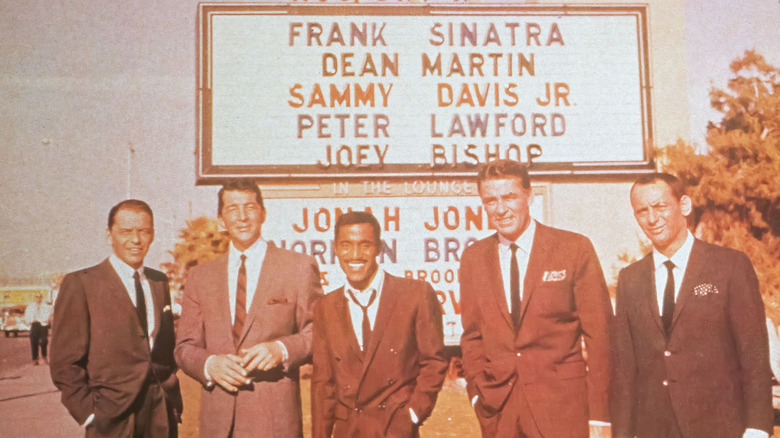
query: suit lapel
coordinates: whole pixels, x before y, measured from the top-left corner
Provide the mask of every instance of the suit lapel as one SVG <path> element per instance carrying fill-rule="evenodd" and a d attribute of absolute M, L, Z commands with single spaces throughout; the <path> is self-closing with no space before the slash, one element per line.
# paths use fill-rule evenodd
<path fill-rule="evenodd" d="M 397 306 L 397 300 L 394 295 L 396 290 L 394 283 L 395 279 L 390 275 L 385 272 L 385 276 L 377 310 L 377 314 L 374 326 L 370 336 L 369 345 L 365 352 L 363 368 L 363 375 L 364 375 L 376 352 L 380 341 L 386 328 L 391 320 Z"/>
<path fill-rule="evenodd" d="M 233 350 L 232 329 L 232 322 L 229 295 L 228 272 L 228 255 L 226 254 L 214 261 L 214 265 L 209 273 L 212 283 L 206 288 L 202 292 L 205 296 L 209 297 L 213 306 L 213 317 L 217 322 L 214 327 L 219 327 L 220 336 L 223 340 L 224 345 L 230 345 Z"/>
<path fill-rule="evenodd" d="M 665 335 L 655 288 L 655 267 L 652 253 L 645 257 L 640 261 L 641 267 L 639 271 L 640 276 L 637 280 L 636 286 L 639 298 L 646 302 L 645 309 L 648 309 L 651 318 L 655 323 L 661 335 Z"/>
<path fill-rule="evenodd" d="M 269 294 L 275 289 L 274 284 L 279 281 L 283 281 L 283 278 L 274 275 L 274 273 L 283 272 L 278 265 L 277 249 L 272 242 L 268 242 L 266 251 L 257 281 L 256 289 L 250 306 L 247 310 L 247 314 L 239 344 L 241 344 L 255 321 L 259 318 L 264 304 L 271 298 Z M 251 279 L 246 280 L 251 282 Z"/>
<path fill-rule="evenodd" d="M 486 273 L 488 278 L 482 278 L 488 286 L 486 289 L 491 296 L 508 326 L 512 329 L 513 323 L 506 300 L 506 293 L 504 286 L 499 256 L 498 239 L 498 234 L 494 234 L 489 241 L 490 245 L 487 246 L 487 252 L 484 256 L 487 262 L 485 265 L 489 271 Z"/>
<path fill-rule="evenodd" d="M 104 292 L 106 300 L 111 300 L 119 303 L 125 311 L 134 315 L 140 330 L 140 321 L 138 321 L 136 309 L 123 282 L 111 264 L 107 259 L 97 267 L 100 271 L 99 277 L 105 280 Z"/>
<path fill-rule="evenodd" d="M 694 240 L 685 274 L 681 284 L 677 298 L 675 302 L 675 308 L 672 323 L 672 329 L 679 317 L 682 310 L 692 294 L 694 286 L 702 276 L 705 267 L 706 255 L 706 249 L 698 240 Z"/>
<path fill-rule="evenodd" d="M 146 276 L 147 269 L 145 267 L 144 272 L 149 284 L 153 301 L 154 315 L 154 330 L 150 335 L 151 339 L 156 339 L 157 334 L 159 331 L 162 319 L 162 310 L 164 306 L 164 289 L 163 284 L 159 281 L 152 281 L 147 274 Z"/>
<path fill-rule="evenodd" d="M 335 302 L 335 316 L 332 320 L 334 321 L 332 328 L 335 334 L 333 337 L 336 342 L 341 342 L 345 343 L 344 348 L 356 360 L 363 363 L 363 354 L 357 339 L 353 325 L 347 299 L 345 295 L 345 289 L 343 287 L 330 293 L 338 294 L 338 298 Z"/>
<path fill-rule="evenodd" d="M 546 265 L 549 254 L 548 236 L 546 227 L 542 224 L 536 223 L 536 232 L 533 241 L 532 248 L 524 278 L 521 303 L 521 312 L 520 321 L 521 325 L 534 292 L 542 278 L 542 274 Z"/>

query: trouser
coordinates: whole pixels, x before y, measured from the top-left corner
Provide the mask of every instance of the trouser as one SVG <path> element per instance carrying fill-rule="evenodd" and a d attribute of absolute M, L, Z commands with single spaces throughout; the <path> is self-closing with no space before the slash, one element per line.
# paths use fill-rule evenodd
<path fill-rule="evenodd" d="M 174 438 L 178 437 L 177 428 L 177 422 L 171 408 L 167 406 L 164 391 L 159 383 L 153 382 L 147 382 L 128 411 L 117 418 L 100 418 L 97 414 L 94 420 L 86 429 L 86 438 L 103 438 L 116 437 L 139 438 Z"/>
<path fill-rule="evenodd" d="M 536 412 L 547 417 L 535 417 L 526 391 L 540 390 L 536 388 L 531 388 L 518 384 L 513 389 L 502 410 L 492 417 L 484 418 L 479 418 L 483 438 L 587 438 L 589 434 L 587 411 L 587 406 L 579 400 L 586 396 L 583 388 L 579 390 L 572 389 L 571 400 L 562 401 L 560 405 L 545 406 L 552 412 L 541 413 L 543 407 L 537 406 Z"/>
<path fill-rule="evenodd" d="M 30 331 L 30 338 L 32 354 L 32 360 L 38 360 L 39 356 L 39 347 L 42 358 L 47 358 L 48 332 L 48 326 L 44 326 L 39 322 L 33 322 Z"/>

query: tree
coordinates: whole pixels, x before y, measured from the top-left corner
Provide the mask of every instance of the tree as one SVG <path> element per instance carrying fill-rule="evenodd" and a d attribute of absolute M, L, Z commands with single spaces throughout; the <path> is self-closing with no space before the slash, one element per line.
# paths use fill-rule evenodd
<path fill-rule="evenodd" d="M 780 69 L 768 64 L 762 56 L 752 51 L 746 51 L 743 56 L 732 62 L 730 68 L 735 76 L 728 81 L 728 90 L 712 89 L 710 93 L 711 106 L 724 115 L 719 123 L 709 122 L 706 140 L 707 146 L 703 153 L 697 152 L 693 146 L 680 141 L 661 150 L 659 163 L 664 170 L 676 175 L 687 184 L 694 206 L 692 221 L 696 236 L 704 240 L 741 250 L 749 256 L 757 272 L 768 314 L 776 323 L 780 323 Z"/>
<path fill-rule="evenodd" d="M 205 217 L 200 217 L 193 220 L 188 220 L 185 228 L 181 229 L 179 236 L 181 241 L 176 244 L 174 250 L 169 252 L 173 257 L 173 262 L 163 263 L 162 267 L 169 279 L 172 295 L 179 297 L 184 286 L 188 270 L 194 266 L 215 259 L 228 251 L 229 239 L 227 232 L 219 230 L 219 226 L 216 220 Z"/>

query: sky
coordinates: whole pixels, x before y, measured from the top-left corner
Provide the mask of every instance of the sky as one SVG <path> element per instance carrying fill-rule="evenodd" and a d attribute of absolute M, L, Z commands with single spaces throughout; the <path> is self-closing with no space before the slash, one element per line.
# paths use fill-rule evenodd
<path fill-rule="evenodd" d="M 720 120 L 720 114 L 709 106 L 709 92 L 711 88 L 726 88 L 728 79 L 734 76 L 729 69 L 730 62 L 743 55 L 745 50 L 754 50 L 765 57 L 770 64 L 780 67 L 780 14 L 780 0 L 752 0 L 745 2 L 736 2 L 728 0 L 685 0 L 685 40 L 688 56 L 688 90 L 690 99 L 691 141 L 701 144 L 704 142 L 707 122 Z"/>
<path fill-rule="evenodd" d="M 188 217 L 215 216 L 216 186 L 195 186 L 195 67 L 197 63 L 196 24 L 197 0 L 117 2 L 89 0 L 29 0 L 24 2 L 0 1 L 0 153 L 0 276 L 25 277 L 68 271 L 100 261 L 108 251 L 105 239 L 105 216 L 109 207 L 130 196 L 154 201 L 157 236 L 147 259 L 152 267 L 170 259 L 167 252 L 175 243 L 177 231 Z M 780 0 L 753 0 L 739 3 L 725 0 L 683 0 L 685 21 L 687 84 L 690 107 L 690 137 L 694 142 L 703 143 L 707 122 L 721 117 L 709 107 L 708 93 L 711 87 L 724 88 L 730 76 L 728 63 L 753 48 L 772 64 L 780 67 Z M 656 62 L 662 62 L 665 53 L 653 53 Z M 658 0 L 657 4 L 673 4 L 675 0 Z"/>

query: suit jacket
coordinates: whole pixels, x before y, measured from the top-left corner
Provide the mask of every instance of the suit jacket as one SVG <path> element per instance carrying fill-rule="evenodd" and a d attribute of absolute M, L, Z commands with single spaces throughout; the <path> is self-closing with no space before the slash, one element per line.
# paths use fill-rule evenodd
<path fill-rule="evenodd" d="M 684 437 L 741 437 L 746 427 L 772 432 L 771 375 L 764 310 L 755 272 L 747 256 L 740 252 L 695 240 L 676 302 L 670 338 L 667 343 L 662 326 L 655 288 L 653 259 L 651 254 L 622 270 L 618 279 L 615 329 L 613 399 L 613 431 L 615 437 L 658 437 L 656 407 L 668 393 L 679 426 Z"/>
<path fill-rule="evenodd" d="M 346 437 L 360 436 L 365 438 L 398 437 L 412 437 L 417 429 L 410 419 L 409 408 L 413 410 L 421 423 L 431 414 L 443 382 L 448 365 L 443 352 L 443 332 L 441 308 L 435 293 L 426 282 L 401 278 L 385 274 L 374 327 L 365 356 L 359 346 L 351 321 L 344 287 L 330 293 L 319 302 L 315 309 L 313 350 L 312 405 L 313 438 Z"/>
<path fill-rule="evenodd" d="M 302 421 L 298 366 L 311 358 L 311 323 L 314 303 L 322 294 L 318 267 L 314 258 L 291 251 L 277 248 L 269 243 L 259 276 L 256 292 L 247 314 L 238 349 L 248 348 L 259 343 L 278 340 L 284 343 L 289 355 L 284 365 L 268 371 L 251 374 L 254 383 L 232 395 L 217 385 L 209 388 L 204 373 L 204 365 L 207 358 L 212 355 L 236 353 L 232 335 L 232 325 L 228 293 L 228 255 L 192 268 L 185 286 L 182 313 L 175 352 L 177 362 L 184 372 L 202 383 L 200 434 L 204 437 L 227 437 L 233 424 L 233 438 L 265 436 L 285 438 L 302 436 Z"/>
<path fill-rule="evenodd" d="M 464 369 L 469 397 L 479 396 L 475 409 L 480 422 L 500 412 L 516 385 L 522 385 L 532 413 L 542 434 L 551 437 L 570 436 L 572 430 L 587 431 L 588 420 L 608 421 L 608 390 L 610 367 L 609 338 L 612 310 L 604 277 L 597 257 L 589 240 L 584 236 L 538 224 L 524 280 L 519 331 L 515 332 L 505 296 L 499 259 L 497 234 L 478 241 L 464 250 L 459 268 L 463 332 L 461 342 Z M 582 337 L 587 347 L 587 362 L 582 347 Z"/>
<path fill-rule="evenodd" d="M 161 272 L 148 268 L 143 269 L 151 290 L 155 317 L 154 342 L 151 351 L 131 299 L 119 276 L 107 259 L 98 265 L 68 274 L 64 279 L 55 303 L 53 319 L 53 334 L 51 344 L 51 374 L 53 382 L 61 391 L 62 402 L 80 425 L 94 412 L 96 421 L 108 422 L 123 415 L 135 400 L 148 376 L 160 382 L 166 394 L 166 403 L 181 410 L 181 403 L 173 351 L 175 338 L 167 277 Z"/>

